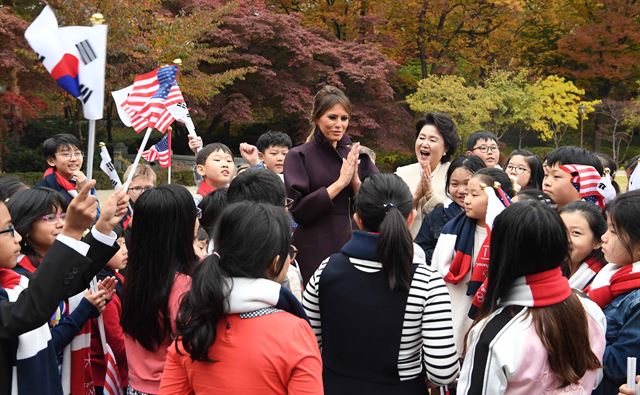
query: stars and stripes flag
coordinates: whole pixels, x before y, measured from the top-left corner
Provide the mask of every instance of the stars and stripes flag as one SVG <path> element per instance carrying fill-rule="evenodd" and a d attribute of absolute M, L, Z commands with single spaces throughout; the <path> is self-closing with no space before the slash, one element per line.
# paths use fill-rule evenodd
<path fill-rule="evenodd" d="M 112 350 L 105 340 L 103 344 L 103 350 L 105 351 L 106 373 L 105 373 L 103 393 L 105 395 L 124 395 L 120 381 L 117 363 L 114 355 Z"/>
<path fill-rule="evenodd" d="M 37 54 L 40 61 L 62 89 L 82 102 L 83 106 L 84 118 L 91 120 L 102 119 L 103 113 L 105 67 L 106 61 L 107 31 L 107 25 L 58 27 L 56 16 L 50 7 L 46 6 L 25 32 L 25 37 L 31 47 Z"/>
<path fill-rule="evenodd" d="M 604 197 L 599 187 L 602 177 L 594 167 L 586 165 L 574 164 L 566 164 L 559 167 L 571 176 L 571 182 L 577 189 L 582 199 L 597 205 L 599 207 L 604 208 L 605 206 Z"/>
<path fill-rule="evenodd" d="M 121 119 L 125 125 L 130 126 L 138 133 L 149 127 L 154 128 L 164 133 L 175 120 L 168 107 L 185 102 L 176 80 L 178 66 L 173 65 L 161 67 L 151 72 L 135 77 L 133 85 L 112 93 Z"/>
<path fill-rule="evenodd" d="M 148 161 L 158 161 L 161 167 L 165 168 L 171 166 L 171 130 L 166 134 L 165 134 L 161 140 L 150 148 L 142 153 L 142 158 Z"/>

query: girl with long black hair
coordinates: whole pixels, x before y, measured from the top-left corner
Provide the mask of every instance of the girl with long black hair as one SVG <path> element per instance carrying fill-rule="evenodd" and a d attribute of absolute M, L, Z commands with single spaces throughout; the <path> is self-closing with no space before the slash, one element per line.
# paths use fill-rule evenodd
<path fill-rule="evenodd" d="M 181 297 L 189 289 L 191 281 L 189 275 L 198 261 L 193 248 L 193 241 L 196 230 L 196 208 L 193 202 L 193 198 L 186 188 L 176 185 L 164 185 L 147 191 L 140 196 L 135 205 L 135 214 L 132 221 L 126 281 L 123 290 L 121 323 L 125 334 L 125 342 L 129 372 L 129 393 L 157 394 L 168 346 L 175 331 L 174 323 Z"/>
<path fill-rule="evenodd" d="M 420 248 L 413 244 L 410 229 L 416 216 L 409 187 L 399 176 L 388 174 L 374 174 L 364 181 L 356 200 L 355 222 L 361 230 L 353 233 L 351 240 L 342 247 L 341 252 L 334 254 L 322 263 L 309 282 L 303 295 L 303 304 L 322 350 L 325 394 L 424 394 L 427 390 L 427 380 L 438 385 L 448 384 L 455 379 L 459 366 L 453 337 L 450 298 L 442 278 L 437 272 L 426 265 L 423 254 L 413 253 Z"/>
<path fill-rule="evenodd" d="M 556 211 L 541 201 L 525 201 L 506 208 L 494 221 L 490 244 L 491 251 L 487 287 L 484 300 L 474 324 L 467 336 L 465 359 L 457 388 L 458 394 L 493 394 L 590 393 L 596 387 L 605 343 L 605 319 L 603 313 L 594 302 L 570 288 L 567 278 L 562 275 L 561 267 L 569 257 L 569 246 L 566 228 Z"/>
<path fill-rule="evenodd" d="M 285 276 L 290 262 L 295 258 L 296 250 L 291 244 L 289 217 L 284 208 L 261 203 L 245 201 L 227 206 L 222 213 L 215 232 L 215 252 L 207 257 L 194 271 L 192 288 L 183 299 L 177 321 L 177 339 L 169 350 L 160 388 L 160 394 L 242 394 L 246 395 L 283 394 L 322 394 L 321 363 L 318 347 L 301 305 L 290 291 L 280 285 Z"/>

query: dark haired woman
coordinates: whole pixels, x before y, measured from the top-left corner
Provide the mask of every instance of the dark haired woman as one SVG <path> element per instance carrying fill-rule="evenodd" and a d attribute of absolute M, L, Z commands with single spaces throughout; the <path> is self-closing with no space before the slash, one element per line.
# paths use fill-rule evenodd
<path fill-rule="evenodd" d="M 505 171 L 514 182 L 514 186 L 517 192 L 526 189 L 542 189 L 542 184 L 544 176 L 544 171 L 541 159 L 531 152 L 527 150 L 516 149 L 511 153 L 506 162 Z"/>
<path fill-rule="evenodd" d="M 413 205 L 417 210 L 418 214 L 411 228 L 411 233 L 414 238 L 420 229 L 423 217 L 431 212 L 435 206 L 446 201 L 446 191 L 445 184 L 447 171 L 450 165 L 449 161 L 455 152 L 460 141 L 455 123 L 446 113 L 426 113 L 416 124 L 416 138 L 414 146 L 417 163 L 400 167 L 396 170 L 396 174 L 402 178 L 408 185 L 413 196 Z"/>
<path fill-rule="evenodd" d="M 354 219 L 361 230 L 354 232 L 350 241 L 320 266 L 308 284 L 303 295 L 303 303 L 322 350 L 325 394 L 426 394 L 427 380 L 438 385 L 448 384 L 455 379 L 459 366 L 453 336 L 449 294 L 440 275 L 425 264 L 422 254 L 414 254 L 414 246 L 409 229 L 416 216 L 409 188 L 397 175 L 377 174 L 370 177 L 364 182 L 356 199 L 356 211 Z"/>
<path fill-rule="evenodd" d="M 487 291 L 476 321 L 468 334 L 465 359 L 457 388 L 458 394 L 589 394 L 597 386 L 605 340 L 605 320 L 602 312 L 593 301 L 572 291 L 560 268 L 569 254 L 568 238 L 565 227 L 557 212 L 540 201 L 527 201 L 514 204 L 503 211 L 495 220 L 491 237 L 491 252 Z"/>
<path fill-rule="evenodd" d="M 321 372 L 322 368 L 318 347 L 301 305 L 290 292 L 279 284 L 286 275 L 288 265 L 295 257 L 296 248 L 290 245 L 290 224 L 285 208 L 260 203 L 244 201 L 225 208 L 218 223 L 215 238 L 216 252 L 205 259 L 194 271 L 192 288 L 183 299 L 177 321 L 177 339 L 169 349 L 159 393 L 163 395 L 204 394 L 229 394 L 258 395 L 281 394 L 323 394 Z"/>
<path fill-rule="evenodd" d="M 325 86 L 316 94 L 311 116 L 312 130 L 306 143 L 290 150 L 285 159 L 284 174 L 287 197 L 293 200 L 290 211 L 298 225 L 293 236 L 293 242 L 299 249 L 299 264 L 305 285 L 323 259 L 335 252 L 349 239 L 351 232 L 351 200 L 360 188 L 361 180 L 378 171 L 367 154 L 360 154 L 359 143 L 353 144 L 346 132 L 351 114 L 351 105 L 349 100 L 341 90 L 332 86 Z"/>
<path fill-rule="evenodd" d="M 138 199 L 135 206 L 135 215 L 132 220 L 130 241 L 127 245 L 128 251 L 127 279 L 124 285 L 122 303 L 122 325 L 125 336 L 125 342 L 129 372 L 129 394 L 157 394 L 168 347 L 175 332 L 174 325 L 180 299 L 190 287 L 191 280 L 189 275 L 198 260 L 193 247 L 193 240 L 196 235 L 196 208 L 191 194 L 184 187 L 176 185 L 164 185 L 144 192 Z"/>
<path fill-rule="evenodd" d="M 461 156 L 452 161 L 446 173 L 446 194 L 450 200 L 442 204 L 437 205 L 424 219 L 417 235 L 415 241 L 424 251 L 427 264 L 431 264 L 433 253 L 442 229 L 445 224 L 464 211 L 464 200 L 467 194 L 467 186 L 468 182 L 475 172 L 485 167 L 484 161 L 476 156 Z"/>

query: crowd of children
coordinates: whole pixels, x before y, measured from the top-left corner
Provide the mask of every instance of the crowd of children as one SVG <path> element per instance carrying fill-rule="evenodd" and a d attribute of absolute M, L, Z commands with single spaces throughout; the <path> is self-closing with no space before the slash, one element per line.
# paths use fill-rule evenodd
<path fill-rule="evenodd" d="M 426 114 L 416 125 L 416 163 L 398 169 L 397 174 L 378 174 L 374 153 L 346 136 L 351 110 L 349 100 L 338 88 L 324 87 L 316 96 L 307 143 L 294 147 L 288 134 L 268 130 L 254 144 L 243 143 L 237 148 L 246 165 L 239 169 L 228 146 L 190 137 L 189 145 L 195 155 L 194 177 L 198 185 L 195 197 L 183 185 L 157 185 L 156 174 L 149 165 L 138 165 L 127 190 L 117 190 L 98 207 L 93 181 L 82 174 L 83 153 L 78 139 L 63 133 L 47 139 L 41 147 L 48 167 L 41 182 L 31 188 L 11 176 L 0 179 L 0 393 L 13 394 L 357 394 L 541 394 L 546 393 L 599 394 L 632 393 L 627 386 L 627 357 L 640 357 L 640 194 L 638 157 L 626 164 L 630 190 L 623 193 L 614 179 L 618 166 L 609 158 L 578 147 L 561 147 L 541 158 L 526 150 L 516 150 L 503 159 L 499 137 L 488 131 L 475 132 L 466 140 L 466 155 L 455 156 L 460 140 L 454 123 L 445 113 Z"/>

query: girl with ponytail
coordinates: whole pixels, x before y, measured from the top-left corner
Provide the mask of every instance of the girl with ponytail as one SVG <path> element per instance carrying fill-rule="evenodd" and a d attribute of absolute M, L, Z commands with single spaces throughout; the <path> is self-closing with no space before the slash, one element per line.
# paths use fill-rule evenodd
<path fill-rule="evenodd" d="M 229 205 L 223 210 L 214 233 L 216 250 L 198 265 L 192 275 L 192 288 L 182 299 L 176 323 L 177 338 L 169 349 L 158 394 L 244 394 L 248 395 L 287 394 L 321 395 L 323 392 L 319 351 L 302 306 L 291 292 L 280 285 L 286 276 L 288 266 L 298 252 L 290 243 L 290 223 L 285 208 L 261 203 L 245 201 Z"/>
<path fill-rule="evenodd" d="M 583 294 L 572 290 L 566 277 L 563 277 L 561 267 L 569 258 L 569 243 L 566 228 L 556 211 L 543 202 L 534 200 L 513 204 L 498 215 L 493 224 L 490 245 L 491 252 L 488 270 L 488 282 L 483 304 L 480 308 L 474 324 L 467 336 L 465 357 L 457 389 L 457 394 L 590 394 L 598 384 L 605 343 L 605 317 L 598 305 Z"/>
<path fill-rule="evenodd" d="M 362 393 L 373 394 L 424 394 L 427 390 L 426 377 L 430 382 L 441 385 L 453 382 L 459 368 L 453 339 L 450 300 L 446 287 L 440 275 L 426 265 L 423 250 L 414 244 L 409 230 L 416 216 L 409 187 L 397 176 L 390 174 L 375 174 L 365 180 L 356 198 L 354 219 L 360 230 L 353 233 L 350 241 L 321 264 L 310 280 L 303 295 L 303 303 L 321 348 L 324 368 L 323 376 L 326 394 Z M 427 339 L 438 338 L 437 344 Z"/>

